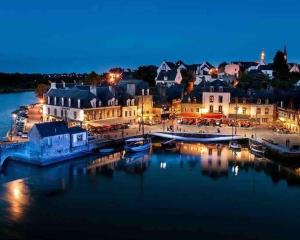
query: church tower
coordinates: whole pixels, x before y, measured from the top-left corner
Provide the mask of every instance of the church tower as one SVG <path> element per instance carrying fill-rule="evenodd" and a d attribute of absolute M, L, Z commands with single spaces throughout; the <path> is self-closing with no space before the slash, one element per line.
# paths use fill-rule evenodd
<path fill-rule="evenodd" d="M 263 48 L 260 54 L 260 63 L 261 65 L 265 65 L 265 52 Z"/>

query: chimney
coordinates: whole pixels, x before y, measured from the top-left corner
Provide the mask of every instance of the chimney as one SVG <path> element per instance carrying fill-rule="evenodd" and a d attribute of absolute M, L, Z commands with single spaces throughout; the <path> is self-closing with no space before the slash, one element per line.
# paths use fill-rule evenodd
<path fill-rule="evenodd" d="M 78 99 L 78 108 L 81 108 L 81 101 L 82 100 Z"/>
<path fill-rule="evenodd" d="M 50 90 L 51 89 L 56 89 L 56 83 L 55 82 L 51 82 Z"/>
<path fill-rule="evenodd" d="M 97 94 L 97 87 L 94 85 L 90 85 L 90 92 L 96 96 Z"/>

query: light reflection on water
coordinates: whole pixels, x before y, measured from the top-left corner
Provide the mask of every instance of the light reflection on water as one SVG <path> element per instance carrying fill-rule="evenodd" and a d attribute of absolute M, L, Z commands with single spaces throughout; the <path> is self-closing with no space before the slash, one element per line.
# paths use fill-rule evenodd
<path fill-rule="evenodd" d="M 55 212 L 62 219 L 67 219 L 70 214 L 75 221 L 81 219 L 81 215 L 89 214 L 89 221 L 97 221 L 98 217 L 92 216 L 95 207 L 104 211 L 102 218 L 115 219 L 115 224 L 120 228 L 124 223 L 121 216 L 113 210 L 103 210 L 112 207 L 125 214 L 132 211 L 126 201 L 131 198 L 131 204 L 143 202 L 147 205 L 141 209 L 137 204 L 136 208 L 149 214 L 145 209 L 155 209 L 154 201 L 160 200 L 164 203 L 173 201 L 173 211 L 182 211 L 182 203 L 177 202 L 176 198 L 181 199 L 180 195 L 184 195 L 186 190 L 198 201 L 206 203 L 205 199 L 199 197 L 199 182 L 205 183 L 202 194 L 207 193 L 208 189 L 223 186 L 226 193 L 219 192 L 220 202 L 228 200 L 227 194 L 237 191 L 229 187 L 229 183 L 238 185 L 240 189 L 245 189 L 243 194 L 247 194 L 248 182 L 254 183 L 256 178 L 276 196 L 280 193 L 294 195 L 293 191 L 286 189 L 282 189 L 282 185 L 273 185 L 269 182 L 278 183 L 284 181 L 288 186 L 295 186 L 298 194 L 300 190 L 300 169 L 275 163 L 267 159 L 258 159 L 251 154 L 246 147 L 239 152 L 234 152 L 224 145 L 216 144 L 205 145 L 201 144 L 178 143 L 175 148 L 169 151 L 154 148 L 151 153 L 126 154 L 122 151 L 105 156 L 91 157 L 62 163 L 44 168 L 40 168 L 11 161 L 7 165 L 0 177 L 0 233 L 13 223 L 19 223 L 21 226 L 30 222 L 34 225 L 39 225 L 40 220 L 45 224 L 54 224 L 51 219 L 41 217 L 39 211 Z M 72 209 L 72 203 L 77 210 L 82 207 L 86 209 L 77 215 L 76 211 L 69 212 L 68 208 Z M 247 207 L 241 198 L 239 205 L 243 209 Z M 152 214 L 156 214 L 158 218 L 165 218 L 161 214 L 153 210 Z M 215 219 L 215 225 L 224 224 L 221 219 Z M 138 184 L 139 188 L 133 188 L 133 182 Z M 173 187 L 179 192 L 175 195 L 172 191 Z M 218 185 L 214 187 L 214 180 L 218 179 Z M 140 219 L 142 223 L 148 224 L 146 219 Z M 164 208 L 168 215 L 168 203 Z M 193 207 L 195 212 L 204 211 Z M 261 192 L 259 198 L 264 198 L 263 192 Z M 63 223 L 70 228 L 68 221 Z M 151 195 L 147 195 L 148 192 L 156 192 Z M 233 179 L 241 180 L 240 184 Z M 76 205 L 76 201 L 80 201 L 80 205 Z M 19 230 L 21 236 L 24 230 Z M 169 195 L 164 191 L 171 191 Z M 190 202 L 186 202 L 186 206 L 189 206 Z M 175 227 L 180 227 L 173 223 Z M 268 237 L 268 232 L 264 235 Z M 80 224 L 77 228 L 81 228 Z"/>

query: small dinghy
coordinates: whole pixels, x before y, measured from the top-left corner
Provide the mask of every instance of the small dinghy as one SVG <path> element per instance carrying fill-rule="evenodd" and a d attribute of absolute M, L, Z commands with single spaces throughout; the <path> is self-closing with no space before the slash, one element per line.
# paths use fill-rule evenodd
<path fill-rule="evenodd" d="M 131 138 L 126 140 L 125 141 L 125 150 L 128 152 L 137 152 L 146 151 L 150 149 L 151 147 L 151 143 L 150 139 L 142 138 Z"/>
<path fill-rule="evenodd" d="M 259 157 L 263 157 L 265 154 L 266 149 L 263 145 L 263 144 L 258 141 L 253 139 L 249 139 L 249 147 L 252 154 Z"/>
<path fill-rule="evenodd" d="M 230 141 L 229 144 L 229 148 L 235 151 L 240 151 L 242 147 L 241 146 L 237 141 Z"/>

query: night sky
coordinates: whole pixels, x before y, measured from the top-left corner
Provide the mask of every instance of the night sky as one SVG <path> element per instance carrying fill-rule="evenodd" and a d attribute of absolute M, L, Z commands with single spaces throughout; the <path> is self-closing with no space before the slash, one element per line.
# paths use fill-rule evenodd
<path fill-rule="evenodd" d="M 222 61 L 243 60 L 258 60 L 260 49 L 265 48 L 267 61 L 271 61 L 276 50 L 281 49 L 286 43 L 290 61 L 300 61 L 300 0 L 277 1 L 271 0 L 253 0 L 249 1 L 235 0 L 146 0 L 74 0 L 70 1 L 58 0 L 0 0 L 0 72 L 85 72 L 93 70 L 101 72 L 113 66 L 134 67 L 145 64 L 152 64 L 159 65 L 162 60 L 176 60 L 181 59 L 188 63 L 199 63 L 206 59 L 215 65 Z"/>

